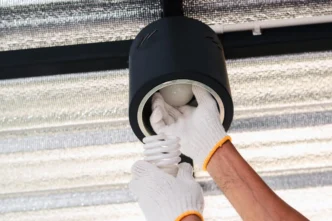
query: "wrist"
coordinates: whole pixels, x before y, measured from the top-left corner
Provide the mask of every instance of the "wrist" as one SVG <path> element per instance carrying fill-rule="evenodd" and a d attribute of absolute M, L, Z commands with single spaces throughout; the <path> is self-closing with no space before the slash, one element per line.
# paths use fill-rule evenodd
<path fill-rule="evenodd" d="M 220 145 L 214 153 L 214 154 L 211 158 L 208 165 L 207 164 L 207 169 L 208 171 L 213 168 L 220 164 L 220 163 L 224 163 L 228 162 L 229 158 L 232 158 L 234 154 L 232 150 L 231 150 L 233 146 L 231 142 L 231 140 L 228 140 L 221 145 Z"/>
<path fill-rule="evenodd" d="M 189 215 L 181 219 L 181 221 L 203 221 L 201 218 L 196 215 Z"/>
<path fill-rule="evenodd" d="M 244 160 L 236 150 L 231 141 L 227 141 L 219 148 L 217 150 L 211 159 L 209 164 L 207 166 L 207 170 L 211 176 L 215 179 L 219 180 L 219 185 L 224 193 L 241 188 L 243 184 L 243 179 L 239 177 L 237 172 L 233 171 L 234 164 L 235 165 L 241 164 Z M 238 167 L 242 168 L 242 165 Z"/>

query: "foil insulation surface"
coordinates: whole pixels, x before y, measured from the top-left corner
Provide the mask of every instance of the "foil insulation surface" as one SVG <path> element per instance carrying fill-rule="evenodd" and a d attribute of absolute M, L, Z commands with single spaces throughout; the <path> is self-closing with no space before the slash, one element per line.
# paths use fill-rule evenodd
<path fill-rule="evenodd" d="M 135 198 L 126 187 L 131 177 L 130 168 L 135 161 L 142 158 L 142 147 L 130 128 L 127 115 L 128 109 L 128 70 L 117 70 L 0 81 L 0 221 L 116 221 L 145 220 Z M 228 60 L 227 65 L 235 110 L 234 120 L 230 130 L 234 143 L 244 157 L 278 195 L 313 221 L 327 221 L 332 215 L 332 51 L 235 60 Z M 0 0 L 0 51 L 114 41 L 132 39 L 144 26 L 160 18 L 160 0 Z M 210 25 L 221 24 L 238 24 L 255 21 L 268 21 L 280 19 L 312 17 L 332 14 L 332 0 L 184 0 L 184 12 L 186 16 L 198 19 Z M 208 174 L 196 169 L 196 177 L 203 189 L 206 201 L 204 216 L 207 221 L 222 220 L 241 220 L 235 211 Z"/>
<path fill-rule="evenodd" d="M 96 1 L 84 0 L 76 0 L 72 1 L 60 0 L 31 0 L 27 1 L 19 0 L 0 0 L 0 51 L 45 47 L 81 44 L 90 43 L 133 39 L 142 28 L 151 22 L 160 18 L 161 9 L 159 0 L 100 0 Z M 195 18 L 204 22 L 210 25 L 221 24 L 237 24 L 255 21 L 267 21 L 281 19 L 311 17 L 327 15 L 331 15 L 332 11 L 332 0 L 326 0 L 221 0 L 217 1 L 213 0 L 184 0 L 184 12 L 186 16 Z"/>
<path fill-rule="evenodd" d="M 150 0 L 146 1 L 140 0 L 114 0 L 110 1 L 106 0 L 100 0 L 96 1 L 84 0 L 67 1 L 61 0 L 33 0 L 30 5 L 24 1 L 1 0 L 0 3 L 0 51 L 33 48 L 57 46 L 81 44 L 111 41 L 125 40 L 134 38 L 139 31 L 148 24 L 160 17 L 160 6 L 159 1 Z"/>
<path fill-rule="evenodd" d="M 331 15 L 332 11 L 332 0 L 197 0 L 184 0 L 184 8 L 186 15 L 200 20 L 210 25 L 217 24 L 237 24 L 258 21 L 268 21 L 282 19 L 300 18 L 307 17 L 312 17 L 326 15 Z"/>
<path fill-rule="evenodd" d="M 142 147 L 131 130 L 127 119 L 128 103 L 128 70 L 109 71 L 0 81 L 0 221 L 27 221 L 124 220 L 145 220 L 134 198 L 127 187 L 130 177 L 130 167 L 137 160 L 142 158 Z M 285 200 L 311 220 L 327 221 L 332 214 L 332 89 L 332 51 L 236 60 L 228 60 L 227 64 L 235 109 L 235 117 L 230 132 L 236 146 L 241 153 L 271 187 Z M 206 173 L 196 169 L 196 177 L 203 188 L 206 202 L 206 209 L 204 213 L 206 220 L 241 220 L 225 197 Z"/>

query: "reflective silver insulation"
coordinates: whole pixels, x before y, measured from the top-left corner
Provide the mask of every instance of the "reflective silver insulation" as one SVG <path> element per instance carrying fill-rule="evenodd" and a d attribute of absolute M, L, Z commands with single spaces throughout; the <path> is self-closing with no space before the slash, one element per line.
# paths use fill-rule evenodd
<path fill-rule="evenodd" d="M 327 15 L 331 15 L 332 11 L 332 0 L 197 0 L 184 0 L 184 8 L 186 15 L 200 20 L 209 25 L 218 24 L 237 24 L 258 21 L 268 21 L 282 19 L 300 18 L 307 17 L 311 17 Z"/>
<path fill-rule="evenodd" d="M 127 120 L 128 96 L 128 70 L 109 71 L 0 81 L 0 221 L 113 221 L 145 220 L 127 186 L 130 176 L 130 168 L 134 161 L 141 159 L 142 147 L 132 132 Z M 227 61 L 229 76 L 235 109 L 234 121 L 230 133 L 239 151 L 279 195 L 311 220 L 327 221 L 332 215 L 332 52 L 322 52 Z M 0 0 L 0 51 L 132 39 L 143 26 L 159 18 L 160 12 L 159 1 L 108 0 Z M 246 0 L 202 1 L 184 0 L 184 14 L 210 24 L 233 24 L 257 21 L 330 15 L 332 11 L 332 0 Z M 242 220 L 206 173 L 196 170 L 196 176 L 203 188 L 206 202 L 205 220 Z"/>
<path fill-rule="evenodd" d="M 140 30 L 149 23 L 159 18 L 161 10 L 159 0 L 100 0 L 96 1 L 84 0 L 77 0 L 71 1 L 67 0 L 0 0 L 0 51 L 55 46 L 133 39 Z M 327 15 L 331 15 L 332 11 L 332 0 L 326 0 L 222 0 L 218 1 L 212 0 L 184 0 L 184 12 L 186 16 L 192 17 L 200 20 L 210 25 L 219 24 L 236 24 L 255 21 L 267 21 L 279 19 L 310 17 Z"/>
<path fill-rule="evenodd" d="M 0 221 L 45 221 L 132 220 L 145 220 L 127 186 L 130 176 L 130 168 L 134 161 L 142 158 L 142 148 L 132 132 L 127 120 L 128 96 L 128 70 L 101 72 L 10 80 L 0 81 Z M 312 220 L 328 221 L 332 214 L 332 76 L 332 52 L 323 52 L 283 56 L 278 56 L 227 61 L 229 76 L 235 108 L 235 117 L 230 133 L 238 150 L 280 196 Z M 207 220 L 241 220 L 229 203 L 206 173 L 198 170 L 195 175 L 203 188 L 206 200 L 206 209 L 204 215 Z"/>
<path fill-rule="evenodd" d="M 100 0 L 96 1 L 84 0 L 64 1 L 66 0 L 35 0 L 28 2 L 17 0 L 0 0 L 0 51 L 31 48 L 46 47 L 68 45 L 90 43 L 111 41 L 131 39 L 135 37 L 138 32 L 149 23 L 159 18 L 160 14 L 160 6 L 159 1 L 125 0 Z"/>

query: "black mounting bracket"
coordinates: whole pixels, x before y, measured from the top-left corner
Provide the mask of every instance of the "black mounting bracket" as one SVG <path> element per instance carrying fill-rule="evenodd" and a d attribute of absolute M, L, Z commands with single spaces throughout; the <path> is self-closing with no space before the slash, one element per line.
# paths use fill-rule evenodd
<path fill-rule="evenodd" d="M 165 17 L 179 16 L 183 16 L 183 0 L 160 0 L 162 9 L 161 16 L 162 18 Z"/>

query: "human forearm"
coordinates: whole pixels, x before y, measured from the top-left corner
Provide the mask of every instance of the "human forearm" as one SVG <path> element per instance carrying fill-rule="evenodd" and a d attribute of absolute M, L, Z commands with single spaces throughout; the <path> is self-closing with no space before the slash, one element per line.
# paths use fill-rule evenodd
<path fill-rule="evenodd" d="M 185 217 L 180 221 L 202 221 L 198 216 L 194 215 L 190 215 Z"/>
<path fill-rule="evenodd" d="M 258 221 L 272 220 L 270 221 L 279 220 L 283 220 L 302 221 L 307 219 L 287 204 L 274 193 L 264 182 L 259 176 L 242 157 L 231 143 L 232 142 L 226 142 L 223 146 L 216 151 L 209 163 L 207 169 L 215 181 L 228 199 L 240 215 L 244 221 L 253 220 Z"/>
<path fill-rule="evenodd" d="M 230 139 L 220 121 L 220 114 L 216 102 L 208 92 L 197 86 L 193 86 L 192 90 L 198 104 L 198 107 L 184 106 L 175 108 L 167 104 L 159 93 L 154 95 L 152 108 L 153 112 L 150 118 L 151 125 L 157 134 L 163 133 L 173 135 L 179 137 L 182 153 L 192 158 L 197 166 L 205 170 L 207 169 L 217 183 L 238 212 L 245 221 L 253 220 L 258 221 L 269 220 L 267 221 L 282 220 L 300 221 L 308 220 L 280 199 L 262 180 L 240 155 L 231 143 L 226 141 Z M 220 144 L 223 147 L 219 148 Z"/>

